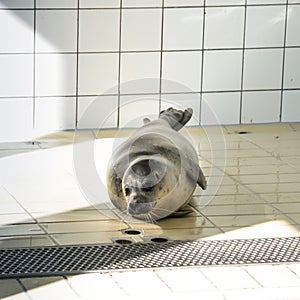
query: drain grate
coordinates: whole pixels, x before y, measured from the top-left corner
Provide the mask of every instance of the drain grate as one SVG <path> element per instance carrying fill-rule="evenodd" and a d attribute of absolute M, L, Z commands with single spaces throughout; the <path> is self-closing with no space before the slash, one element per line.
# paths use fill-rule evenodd
<path fill-rule="evenodd" d="M 274 263 L 287 262 L 300 262 L 300 237 L 292 237 L 290 238 L 275 238 L 240 240 L 220 240 L 198 241 L 171 241 L 163 243 L 140 243 L 116 245 L 117 244 L 107 244 L 80 246 L 56 246 L 50 247 L 28 248 L 4 249 L 0 250 L 0 279 L 42 276 L 59 276 L 99 271 L 102 272 L 106 271 L 136 269 L 148 269 L 196 266 L 240 264 Z"/>

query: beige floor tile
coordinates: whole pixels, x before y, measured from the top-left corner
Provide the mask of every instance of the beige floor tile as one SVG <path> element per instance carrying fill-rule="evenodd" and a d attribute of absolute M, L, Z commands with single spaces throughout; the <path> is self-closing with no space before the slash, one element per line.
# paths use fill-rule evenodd
<path fill-rule="evenodd" d="M 209 237 L 213 237 L 222 233 L 221 232 L 218 228 L 208 227 L 199 227 L 197 228 L 175 229 L 166 229 L 148 230 L 144 230 L 144 237 L 147 241 L 150 237 L 165 237 L 171 240 L 200 240 Z"/>
<path fill-rule="evenodd" d="M 115 220 L 104 220 L 102 221 L 98 221 L 76 222 L 66 222 L 62 223 L 58 222 L 54 223 L 41 223 L 42 225 L 49 234 L 63 233 L 88 232 L 92 232 L 97 231 L 99 232 L 104 231 L 120 231 L 120 230 L 128 228 L 129 227 L 125 224 L 119 221 Z"/>
<path fill-rule="evenodd" d="M 257 288 L 261 286 L 241 267 L 233 267 L 229 266 L 223 267 L 219 266 L 214 268 L 202 268 L 201 271 L 218 289 L 223 290 L 243 288 Z"/>
<path fill-rule="evenodd" d="M 45 300 L 49 299 L 50 300 L 58 298 L 61 299 L 79 299 L 78 295 L 71 288 L 68 284 L 66 280 L 61 277 L 50 277 L 46 278 L 31 278 L 21 279 L 22 283 L 26 289 L 31 300 L 36 300 L 45 299 Z"/>
<path fill-rule="evenodd" d="M 51 246 L 55 244 L 53 242 L 49 237 L 45 236 L 35 236 L 29 235 L 31 236 L 12 237 L 14 236 L 2 237 L 0 237 L 0 248 L 13 248 L 32 247 L 47 246 Z"/>
<path fill-rule="evenodd" d="M 298 278 L 300 278 L 300 264 L 296 263 L 290 263 L 292 264 L 288 264 L 287 266 L 293 273 L 297 275 Z"/>
<path fill-rule="evenodd" d="M 296 131 L 300 131 L 300 123 L 292 123 L 290 124 L 292 128 L 292 129 Z"/>
<path fill-rule="evenodd" d="M 207 206 L 201 209 L 201 213 L 202 213 L 206 216 L 224 216 L 229 215 L 233 216 L 238 215 L 253 215 L 260 214 L 258 215 L 270 214 L 274 214 L 279 213 L 275 208 L 269 205 L 265 204 L 248 204 L 244 205 L 223 205 Z"/>
<path fill-rule="evenodd" d="M 242 175 L 232 176 L 232 178 L 242 183 L 243 184 L 267 184 L 288 183 L 300 183 L 300 174 L 294 173 L 292 174 L 264 174 L 246 175 Z"/>
<path fill-rule="evenodd" d="M 159 270 L 155 272 L 168 287 L 174 292 L 201 291 L 212 290 L 216 290 L 215 286 L 202 274 L 198 268 L 176 268 L 178 269 L 166 270 Z"/>
<path fill-rule="evenodd" d="M 96 231 L 92 232 L 72 233 L 70 233 L 52 234 L 53 239 L 60 245 L 83 245 L 107 243 L 112 243 L 112 239 L 115 238 L 127 238 L 127 236 L 124 236 L 121 231 Z"/>
<path fill-rule="evenodd" d="M 293 220 L 295 223 L 296 224 L 300 225 L 300 213 L 293 213 L 289 214 L 290 213 L 286 214 L 289 218 Z"/>
<path fill-rule="evenodd" d="M 12 224 L 22 224 L 35 223 L 37 222 L 33 219 L 32 219 L 30 215 L 26 213 L 20 213 L 18 214 L 0 214 L 0 226 Z"/>
<path fill-rule="evenodd" d="M 260 194 L 269 193 L 275 193 L 273 192 L 282 193 L 296 193 L 300 192 L 300 184 L 298 183 L 281 183 L 275 184 L 269 183 L 262 183 L 260 184 L 252 184 L 246 185 L 246 187 L 253 191 Z"/>
<path fill-rule="evenodd" d="M 262 125 L 258 124 L 253 124 L 248 125 L 228 125 L 224 126 L 227 132 L 231 134 L 238 133 L 236 132 L 243 131 L 249 131 L 252 133 L 269 133 L 286 132 L 290 132 L 293 130 L 289 124 L 266 124 Z M 251 134 L 249 134 L 245 136 L 249 136 Z M 242 135 L 240 136 L 244 136 L 246 135 Z"/>
<path fill-rule="evenodd" d="M 259 195 L 252 194 L 248 194 L 246 195 L 216 195 L 212 197 L 210 196 L 197 196 L 193 197 L 192 205 L 197 207 L 200 211 L 203 207 L 203 203 L 207 203 L 207 206 L 224 205 L 252 204 L 259 203 L 257 204 L 266 203 L 259 196 Z"/>
<path fill-rule="evenodd" d="M 153 297 L 164 294 L 170 294 L 171 292 L 170 290 L 156 274 L 155 272 L 151 271 L 130 271 L 126 272 L 120 272 L 112 273 L 112 277 L 123 290 L 129 295 L 147 295 L 148 298 Z"/>
<path fill-rule="evenodd" d="M 268 222 L 274 220 L 288 220 L 286 216 L 279 214 L 277 215 L 271 214 L 267 215 L 250 215 L 228 216 L 216 216 L 208 217 L 209 220 L 214 224 L 215 224 L 220 227 L 240 227 L 251 226 L 257 224 Z"/>
<path fill-rule="evenodd" d="M 96 273 L 94 274 L 87 274 L 69 277 L 67 279 L 72 289 L 78 294 L 81 299 L 92 299 L 99 298 L 95 295 L 105 299 L 109 298 L 110 299 L 114 297 L 121 296 L 126 296 L 125 292 L 119 287 L 109 274 L 104 274 Z"/>
<path fill-rule="evenodd" d="M 18 225 L 4 225 L 0 227 L 0 237 L 14 236 L 33 235 L 39 235 L 44 234 L 44 232 L 38 225 L 34 224 L 20 224 Z"/>
<path fill-rule="evenodd" d="M 294 272 L 293 272 L 284 265 L 260 265 L 256 266 L 248 266 L 244 269 L 264 287 L 300 287 L 300 278 L 296 276 Z"/>
<path fill-rule="evenodd" d="M 267 202 L 274 203 L 282 203 L 287 204 L 285 203 L 299 202 L 300 198 L 300 193 L 272 193 L 268 194 L 261 194 L 262 199 L 266 200 Z"/>
<path fill-rule="evenodd" d="M 274 220 L 276 221 L 271 221 L 253 225 L 245 227 L 221 227 L 225 234 L 214 237 L 220 239 L 242 239 L 263 238 L 267 238 L 290 237 L 300 237 L 300 231 L 298 227 L 286 221 L 278 220 Z"/>
<path fill-rule="evenodd" d="M 25 294 L 22 287 L 18 282 L 17 280 L 13 279 L 9 279 L 5 280 L 0 280 L 0 299 L 28 299 L 28 298 Z"/>
<path fill-rule="evenodd" d="M 281 211 L 281 212 L 286 213 L 295 214 L 299 213 L 300 215 L 300 202 L 294 202 L 290 203 L 276 203 L 272 205 Z"/>
<path fill-rule="evenodd" d="M 226 172 L 230 175 L 245 175 L 264 174 L 271 174 L 292 173 L 298 173 L 298 171 L 294 168 L 288 165 L 284 164 L 279 164 L 277 165 L 248 166 L 230 167 L 226 167 Z"/>
<path fill-rule="evenodd" d="M 104 210 L 100 211 L 96 210 L 76 210 L 72 211 L 69 211 L 55 214 L 39 213 L 32 213 L 33 217 L 39 222 L 45 223 L 43 222 L 65 222 L 86 221 L 108 220 L 115 218 L 114 217 L 116 216 L 109 210 Z M 0 217 L 1 219 L 1 214 Z"/>

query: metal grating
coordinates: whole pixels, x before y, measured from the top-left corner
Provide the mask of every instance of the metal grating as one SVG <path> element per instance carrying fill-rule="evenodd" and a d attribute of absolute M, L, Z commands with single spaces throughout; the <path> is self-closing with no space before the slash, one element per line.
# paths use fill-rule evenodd
<path fill-rule="evenodd" d="M 0 249 L 0 279 L 42 276 L 59 276 L 99 271 L 101 272 L 117 270 L 169 268 L 177 267 L 219 265 L 246 264 L 293 262 L 300 262 L 300 237 L 293 237 L 289 238 L 274 238 L 239 240 L 181 241 L 171 241 L 163 243 L 139 243 L 119 245 L 113 244 L 88 245 L 84 246 L 61 246 L 30 248 Z"/>

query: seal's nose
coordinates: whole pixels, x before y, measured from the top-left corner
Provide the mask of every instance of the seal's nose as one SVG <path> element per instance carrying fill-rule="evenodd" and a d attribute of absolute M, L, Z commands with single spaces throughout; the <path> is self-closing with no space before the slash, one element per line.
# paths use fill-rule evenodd
<path fill-rule="evenodd" d="M 128 203 L 128 207 L 127 209 L 129 214 L 133 215 L 147 213 L 151 211 L 152 205 L 149 203 L 142 202 L 140 199 L 133 199 Z"/>

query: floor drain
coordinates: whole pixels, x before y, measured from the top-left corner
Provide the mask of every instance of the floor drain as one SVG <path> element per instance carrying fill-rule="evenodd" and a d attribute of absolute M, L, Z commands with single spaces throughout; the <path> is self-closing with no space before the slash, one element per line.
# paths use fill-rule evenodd
<path fill-rule="evenodd" d="M 126 239 L 120 238 L 118 239 L 114 239 L 114 241 L 116 244 L 125 245 L 131 244 L 134 242 L 130 239 Z"/>
<path fill-rule="evenodd" d="M 126 229 L 122 232 L 129 235 L 137 235 L 141 234 L 141 231 L 137 229 Z"/>
<path fill-rule="evenodd" d="M 278 263 L 300 262 L 300 237 L 292 237 L 288 238 L 274 238 L 239 240 L 217 240 L 195 241 L 178 241 L 134 243 L 108 244 L 73 246 L 61 246 L 26 248 L 0 249 L 0 279 L 32 277 L 63 276 L 94 272 L 104 272 L 122 270 L 153 269 L 202 266 L 221 265 L 232 265 Z"/>
<path fill-rule="evenodd" d="M 159 243 L 163 243 L 168 242 L 168 239 L 163 237 L 154 237 L 150 239 L 152 242 Z"/>
<path fill-rule="evenodd" d="M 237 134 L 244 135 L 246 134 L 250 134 L 252 132 L 248 131 L 238 131 Z"/>

